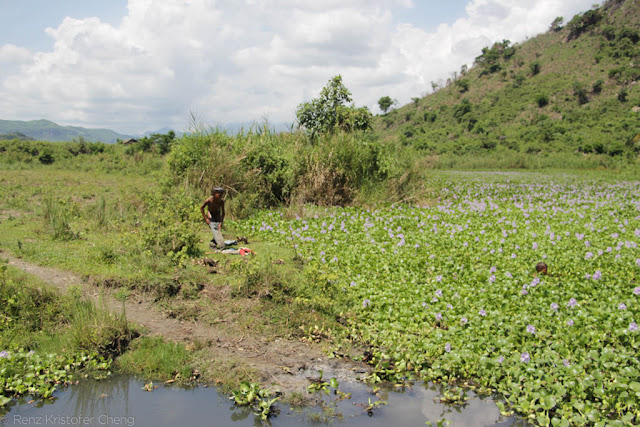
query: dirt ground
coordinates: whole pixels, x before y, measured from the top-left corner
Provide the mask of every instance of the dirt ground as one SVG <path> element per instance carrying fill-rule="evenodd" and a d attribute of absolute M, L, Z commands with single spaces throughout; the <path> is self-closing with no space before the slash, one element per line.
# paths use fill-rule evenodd
<path fill-rule="evenodd" d="M 244 363 L 261 373 L 263 382 L 287 394 L 294 392 L 303 393 L 310 383 L 307 377 L 317 377 L 319 369 L 323 371 L 325 378 L 335 377 L 340 382 L 355 382 L 368 371 L 367 365 L 344 359 L 329 359 L 316 344 L 278 338 L 270 341 L 263 337 L 251 336 L 249 332 L 240 336 L 228 336 L 214 327 L 195 322 L 187 322 L 167 317 L 155 307 L 151 298 L 136 295 L 131 297 L 125 302 L 126 316 L 128 320 L 143 327 L 146 331 L 146 335 L 163 337 L 167 340 L 184 343 L 188 346 L 197 343 L 207 343 L 206 347 L 212 361 L 233 359 Z M 107 288 L 95 286 L 74 273 L 37 265 L 11 255 L 1 250 L 0 257 L 6 259 L 9 265 L 22 270 L 39 278 L 44 282 L 64 292 L 72 285 L 80 286 L 85 297 L 117 313 L 122 313 L 122 301 L 116 299 Z"/>

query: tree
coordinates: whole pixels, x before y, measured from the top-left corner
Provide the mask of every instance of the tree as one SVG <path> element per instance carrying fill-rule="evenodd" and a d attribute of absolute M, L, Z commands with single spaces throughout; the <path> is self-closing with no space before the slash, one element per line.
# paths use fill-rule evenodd
<path fill-rule="evenodd" d="M 341 130 L 349 132 L 358 130 L 365 131 L 371 129 L 372 115 L 366 107 L 357 108 L 353 105 L 345 105 L 352 102 L 351 93 L 343 84 L 341 74 L 330 79 L 326 86 L 322 89 L 320 97 L 300 105 L 296 110 L 296 114 L 300 127 L 306 128 L 310 133 L 312 139 L 321 134 L 332 133 L 337 130 Z"/>
<path fill-rule="evenodd" d="M 380 110 L 384 112 L 382 113 L 387 113 L 388 110 L 395 104 L 395 100 L 392 99 L 388 96 L 384 96 L 379 99 L 378 103 Z"/>

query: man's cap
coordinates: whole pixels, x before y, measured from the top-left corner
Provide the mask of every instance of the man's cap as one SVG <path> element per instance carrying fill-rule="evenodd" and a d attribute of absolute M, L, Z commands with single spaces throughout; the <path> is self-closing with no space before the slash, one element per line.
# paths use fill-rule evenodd
<path fill-rule="evenodd" d="M 213 187 L 212 190 L 212 192 L 217 193 L 224 193 L 225 191 L 225 189 L 221 187 Z"/>

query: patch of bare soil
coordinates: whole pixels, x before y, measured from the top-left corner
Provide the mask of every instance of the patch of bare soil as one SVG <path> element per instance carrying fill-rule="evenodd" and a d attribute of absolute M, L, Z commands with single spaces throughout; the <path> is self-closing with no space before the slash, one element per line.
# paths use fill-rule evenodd
<path fill-rule="evenodd" d="M 183 342 L 188 346 L 198 346 L 205 342 L 212 361 L 236 360 L 249 366 L 260 372 L 264 383 L 274 386 L 287 394 L 293 392 L 304 392 L 309 384 L 307 377 L 315 377 L 321 369 L 325 378 L 335 377 L 340 382 L 356 382 L 357 378 L 368 371 L 367 365 L 344 359 L 328 359 L 317 344 L 279 338 L 271 340 L 258 336 L 253 336 L 248 332 L 240 336 L 230 336 L 212 326 L 197 321 L 189 322 L 167 317 L 154 305 L 151 297 L 135 295 L 125 302 L 126 316 L 128 320 L 145 328 L 148 336 L 163 336 L 166 340 Z M 121 313 L 124 303 L 113 296 L 113 290 L 106 286 L 97 287 L 78 275 L 67 271 L 37 265 L 3 252 L 2 257 L 6 259 L 9 265 L 36 276 L 49 285 L 65 292 L 71 285 L 79 286 L 84 296 L 111 311 Z"/>

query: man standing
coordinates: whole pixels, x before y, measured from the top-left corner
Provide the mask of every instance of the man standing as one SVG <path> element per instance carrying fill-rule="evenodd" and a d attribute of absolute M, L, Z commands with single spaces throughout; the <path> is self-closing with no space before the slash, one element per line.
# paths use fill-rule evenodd
<path fill-rule="evenodd" d="M 225 191 L 222 187 L 213 187 L 211 191 L 211 197 L 206 199 L 200 208 L 205 221 L 211 228 L 213 235 L 212 245 L 214 242 L 218 249 L 223 249 L 225 246 L 225 242 L 221 231 L 222 225 L 225 215 L 224 200 L 223 198 Z M 207 212 L 205 212 L 205 208 L 207 208 Z"/>

